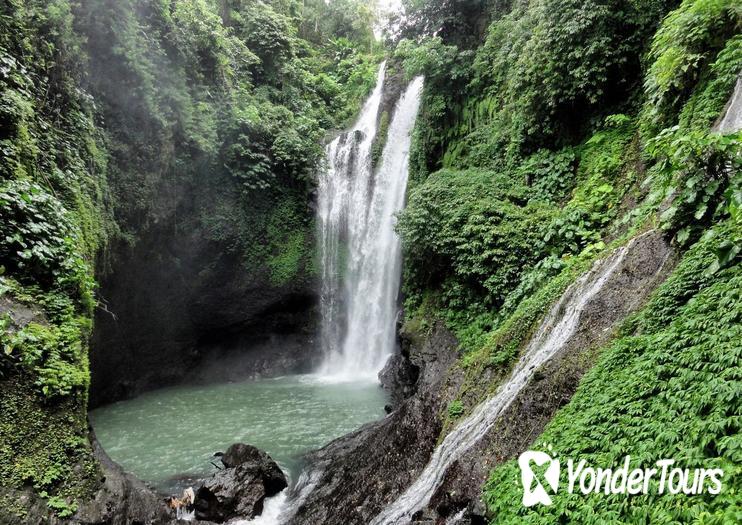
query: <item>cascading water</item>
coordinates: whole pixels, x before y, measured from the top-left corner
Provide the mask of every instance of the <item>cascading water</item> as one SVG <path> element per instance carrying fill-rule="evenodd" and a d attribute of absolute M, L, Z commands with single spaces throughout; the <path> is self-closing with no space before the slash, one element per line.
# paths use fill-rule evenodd
<path fill-rule="evenodd" d="M 376 380 L 377 374 L 394 348 L 398 288 L 400 283 L 401 253 L 400 241 L 394 230 L 395 214 L 402 209 L 407 182 L 410 136 L 419 107 L 422 77 L 413 80 L 400 98 L 395 109 L 378 169 L 372 168 L 372 147 L 376 134 L 386 66 L 381 64 L 375 89 L 364 105 L 358 120 L 351 130 L 340 135 L 327 146 L 327 168 L 320 175 L 318 189 L 318 221 L 322 276 L 321 302 L 322 336 L 325 357 L 319 375 L 339 380 Z"/>
<path fill-rule="evenodd" d="M 587 306 L 615 271 L 636 241 L 636 239 L 619 249 L 606 259 L 596 263 L 591 270 L 569 287 L 550 311 L 531 340 L 509 378 L 492 397 L 476 407 L 473 412 L 453 429 L 435 450 L 430 460 L 417 480 L 395 501 L 385 509 L 372 521 L 372 525 L 400 525 L 409 523 L 412 515 L 426 505 L 441 482 L 448 468 L 487 433 L 528 382 L 535 370 L 556 355 L 572 337 L 579 325 L 580 319 Z"/>
<path fill-rule="evenodd" d="M 403 208 L 408 172 L 408 156 L 411 132 L 418 112 L 423 81 L 422 76 L 413 80 L 397 102 L 379 167 L 375 172 L 372 167 L 371 152 L 377 129 L 385 72 L 383 63 L 379 69 L 377 85 L 363 107 L 358 120 L 351 130 L 340 135 L 327 146 L 327 169 L 319 175 L 318 220 L 322 276 L 321 304 L 322 326 L 322 341 L 326 349 L 326 357 L 319 371 L 320 376 L 336 381 L 376 380 L 378 372 L 393 349 L 401 262 L 401 246 L 394 229 L 394 215 Z M 290 519 L 321 478 L 322 472 L 318 470 L 304 470 L 291 494 L 286 491 L 266 501 L 265 513 L 252 521 L 238 521 L 235 525 L 279 524 Z"/>
<path fill-rule="evenodd" d="M 737 80 L 734 91 L 731 97 L 725 112 L 713 130 L 723 133 L 732 133 L 742 129 L 742 73 Z"/>

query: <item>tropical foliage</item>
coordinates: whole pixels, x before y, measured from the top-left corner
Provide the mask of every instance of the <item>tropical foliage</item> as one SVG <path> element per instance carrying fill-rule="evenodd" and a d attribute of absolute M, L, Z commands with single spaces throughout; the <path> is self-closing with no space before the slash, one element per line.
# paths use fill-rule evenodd
<path fill-rule="evenodd" d="M 584 459 L 588 464 L 601 466 L 620 465 L 626 455 L 631 455 L 631 467 L 655 467 L 655 461 L 670 458 L 683 468 L 722 468 L 724 490 L 717 496 L 707 493 L 690 497 L 685 494 L 656 496 L 659 480 L 653 480 L 649 495 L 570 494 L 563 490 L 553 496 L 553 505 L 526 509 L 521 503 L 522 491 L 517 464 L 509 462 L 495 470 L 485 489 L 485 497 L 496 523 L 554 523 L 565 519 L 581 523 L 732 523 L 738 519 L 737 504 L 740 468 L 739 420 L 734 416 L 741 409 L 738 385 L 742 377 L 740 348 L 737 342 L 742 334 L 741 265 L 736 266 L 709 278 L 707 269 L 715 258 L 715 250 L 731 230 L 728 224 L 708 231 L 709 235 L 690 250 L 674 273 L 658 291 L 643 311 L 625 323 L 620 337 L 603 350 L 599 361 L 583 380 L 571 403 L 557 415 L 533 446 L 536 450 L 551 446 L 555 457 Z"/>
<path fill-rule="evenodd" d="M 424 28 L 398 44 L 395 54 L 409 74 L 425 73 L 427 83 L 411 156 L 412 180 L 408 206 L 398 221 L 406 252 L 404 281 L 408 327 L 426 327 L 440 317 L 459 336 L 465 382 L 442 416 L 448 423 L 469 410 L 508 373 L 534 326 L 567 285 L 605 251 L 646 228 L 660 227 L 683 255 L 681 263 L 643 311 L 624 324 L 618 339 L 598 351 L 599 359 L 574 396 L 532 446 L 537 450 L 551 444 L 559 458 L 579 458 L 596 465 L 618 464 L 627 453 L 635 466 L 670 457 L 689 468 L 712 465 L 725 469 L 724 492 L 719 496 L 638 497 L 556 494 L 553 506 L 527 509 L 523 505 L 518 467 L 512 460 L 495 469 L 483 492 L 491 523 L 724 523 L 738 521 L 739 429 L 733 415 L 739 411 L 740 354 L 733 346 L 739 337 L 740 172 L 740 133 L 722 134 L 712 129 L 730 98 L 742 64 L 739 37 L 741 15 L 734 2 L 697 0 L 670 3 L 544 1 L 489 6 L 490 25 L 480 45 L 466 45 Z"/>
<path fill-rule="evenodd" d="M 3 489 L 33 488 L 61 518 L 73 514 L 78 500 L 90 497 L 100 480 L 87 438 L 88 343 L 92 314 L 98 305 L 94 275 L 107 270 L 111 245 L 133 245 L 152 224 L 177 214 L 183 202 L 173 198 L 173 183 L 205 195 L 199 209 L 188 211 L 207 242 L 221 240 L 227 250 L 241 255 L 245 271 L 265 274 L 274 286 L 287 286 L 311 270 L 312 221 L 310 203 L 314 175 L 322 156 L 322 142 L 327 131 L 345 125 L 373 85 L 382 49 L 373 36 L 373 9 L 358 0 L 249 2 L 226 0 L 107 0 L 99 2 L 9 0 L 0 6 L 0 376 L 2 424 L 0 428 L 0 471 Z M 24 511 L 0 490 L 1 507 Z"/>

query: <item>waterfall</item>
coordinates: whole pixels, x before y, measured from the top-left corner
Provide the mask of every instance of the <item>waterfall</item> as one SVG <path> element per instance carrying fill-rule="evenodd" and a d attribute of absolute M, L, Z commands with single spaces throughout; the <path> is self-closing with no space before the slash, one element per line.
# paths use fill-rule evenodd
<path fill-rule="evenodd" d="M 728 103 L 725 113 L 715 127 L 714 130 L 723 133 L 733 133 L 742 129 L 742 74 L 737 80 L 734 91 Z"/>
<path fill-rule="evenodd" d="M 606 259 L 596 262 L 590 270 L 567 289 L 545 318 L 524 351 L 509 378 L 492 397 L 478 405 L 470 415 L 462 421 L 449 433 L 435 450 L 422 473 L 400 497 L 385 509 L 372 521 L 372 525 L 399 525 L 409 522 L 412 515 L 426 505 L 438 487 L 449 467 L 486 434 L 525 386 L 535 371 L 559 352 L 576 332 L 582 315 L 588 305 L 619 266 L 637 238 L 626 246 L 619 249 Z"/>
<path fill-rule="evenodd" d="M 407 180 L 410 137 L 419 106 L 423 78 L 413 80 L 398 101 L 389 128 L 386 142 L 378 169 L 372 168 L 372 146 L 376 137 L 386 66 L 381 64 L 377 84 L 353 127 L 333 140 L 326 148 L 326 169 L 320 174 L 318 189 L 318 230 L 321 271 L 321 342 L 325 351 L 325 357 L 319 371 L 321 376 L 342 380 L 376 379 L 378 372 L 394 349 L 398 293 L 401 269 L 401 250 L 400 241 L 394 230 L 395 214 L 403 208 Z"/>

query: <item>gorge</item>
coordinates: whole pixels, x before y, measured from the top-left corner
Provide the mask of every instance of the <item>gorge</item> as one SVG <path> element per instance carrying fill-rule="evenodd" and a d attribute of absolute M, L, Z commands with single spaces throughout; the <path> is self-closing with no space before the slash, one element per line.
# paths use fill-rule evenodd
<path fill-rule="evenodd" d="M 739 519 L 742 244 L 742 15 L 732 0 L 585 1 L 408 0 L 374 3 L 357 0 L 51 0 L 9 0 L 0 7 L 0 525 L 123 525 L 191 523 L 245 525 L 457 525 L 536 523 L 734 523 Z M 543 485 L 552 504 L 525 506 L 521 455 L 530 449 L 557 461 L 574 458 L 596 466 L 617 465 L 630 456 L 630 469 L 670 457 L 682 468 L 723 471 L 719 493 L 659 494 L 651 482 L 642 494 L 569 494 L 558 481 Z M 534 484 L 544 477 L 545 465 L 533 467 Z"/>
<path fill-rule="evenodd" d="M 318 203 L 321 273 L 322 360 L 314 373 L 252 382 L 162 390 L 94 410 L 89 418 L 99 441 L 118 464 L 166 493 L 178 493 L 212 471 L 209 459 L 215 450 L 225 449 L 233 442 L 248 442 L 266 450 L 292 479 L 301 473 L 301 456 L 382 415 L 385 399 L 376 376 L 395 349 L 401 249 L 393 224 L 395 214 L 402 209 L 407 176 L 407 157 L 423 79 L 413 79 L 392 107 L 387 140 L 376 168 L 372 167 L 371 146 L 376 136 L 385 77 L 385 63 L 378 70 L 376 85 L 361 111 L 358 122 L 327 145 L 328 167 L 320 175 Z M 347 249 L 347 256 L 341 259 L 338 251 Z M 348 267 L 339 268 L 344 259 Z"/>

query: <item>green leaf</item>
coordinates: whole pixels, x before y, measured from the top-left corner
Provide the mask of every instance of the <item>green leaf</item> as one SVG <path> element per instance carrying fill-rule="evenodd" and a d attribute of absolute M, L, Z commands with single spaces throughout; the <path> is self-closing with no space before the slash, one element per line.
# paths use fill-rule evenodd
<path fill-rule="evenodd" d="M 677 242 L 682 245 L 686 243 L 689 238 L 691 229 L 689 226 L 685 226 L 687 227 L 681 229 L 677 234 Z"/>
<path fill-rule="evenodd" d="M 694 217 L 699 220 L 704 216 L 707 210 L 707 204 L 703 203 L 705 204 L 700 204 L 696 209 L 695 214 L 694 212 Z"/>

